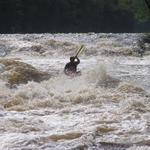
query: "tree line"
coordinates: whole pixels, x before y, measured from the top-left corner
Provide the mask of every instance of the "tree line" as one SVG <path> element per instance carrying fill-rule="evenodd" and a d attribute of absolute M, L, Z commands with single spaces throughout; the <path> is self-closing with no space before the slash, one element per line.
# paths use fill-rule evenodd
<path fill-rule="evenodd" d="M 147 3 L 150 0 L 0 0 L 0 33 L 36 33 L 49 32 L 53 33 L 62 32 L 113 32 L 150 32 L 150 12 Z"/>

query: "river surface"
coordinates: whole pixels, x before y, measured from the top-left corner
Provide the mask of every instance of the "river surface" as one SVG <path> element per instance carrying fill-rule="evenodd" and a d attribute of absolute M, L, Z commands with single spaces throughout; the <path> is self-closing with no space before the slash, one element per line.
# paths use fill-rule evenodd
<path fill-rule="evenodd" d="M 16 85 L 14 89 L 7 86 L 7 81 L 0 78 L 0 150 L 150 150 L 150 60 L 149 50 L 146 52 L 143 57 L 139 57 L 137 52 L 138 48 L 137 41 L 143 34 L 105 34 L 101 33 L 73 34 L 69 34 L 4 34 L 0 34 L 0 49 L 1 59 L 12 59 L 29 64 L 40 70 L 44 71 L 51 74 L 51 78 L 40 82 L 29 81 L 28 83 Z M 69 61 L 69 57 L 74 55 L 82 43 L 85 47 L 79 57 L 81 62 L 77 69 L 82 71 L 82 75 L 74 78 L 70 77 L 64 75 L 63 70 L 65 64 Z M 10 107 L 5 107 L 6 102 L 12 103 Z M 0 66 L 0 74 L 2 71 L 2 66 Z"/>

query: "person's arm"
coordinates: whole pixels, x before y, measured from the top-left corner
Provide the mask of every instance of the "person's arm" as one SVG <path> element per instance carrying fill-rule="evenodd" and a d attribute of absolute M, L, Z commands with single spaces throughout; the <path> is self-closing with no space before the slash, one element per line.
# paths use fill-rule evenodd
<path fill-rule="evenodd" d="M 67 63 L 64 68 L 64 73 L 67 74 L 68 74 L 68 72 L 69 64 Z"/>
<path fill-rule="evenodd" d="M 69 63 L 67 63 L 64 68 L 64 72 L 65 71 L 69 68 Z"/>

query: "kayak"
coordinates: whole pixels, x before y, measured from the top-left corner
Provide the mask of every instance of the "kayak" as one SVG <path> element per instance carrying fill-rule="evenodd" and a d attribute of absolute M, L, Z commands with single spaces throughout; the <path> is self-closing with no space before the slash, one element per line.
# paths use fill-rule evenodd
<path fill-rule="evenodd" d="M 80 76 L 81 75 L 81 71 L 74 72 L 70 71 L 66 71 L 65 73 L 64 71 L 65 75 L 72 77 Z"/>

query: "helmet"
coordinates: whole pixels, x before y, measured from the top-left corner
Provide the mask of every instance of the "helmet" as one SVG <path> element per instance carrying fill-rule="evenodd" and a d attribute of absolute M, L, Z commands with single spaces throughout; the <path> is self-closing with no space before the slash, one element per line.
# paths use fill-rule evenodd
<path fill-rule="evenodd" d="M 70 61 L 73 62 L 75 58 L 74 57 L 70 57 Z"/>

